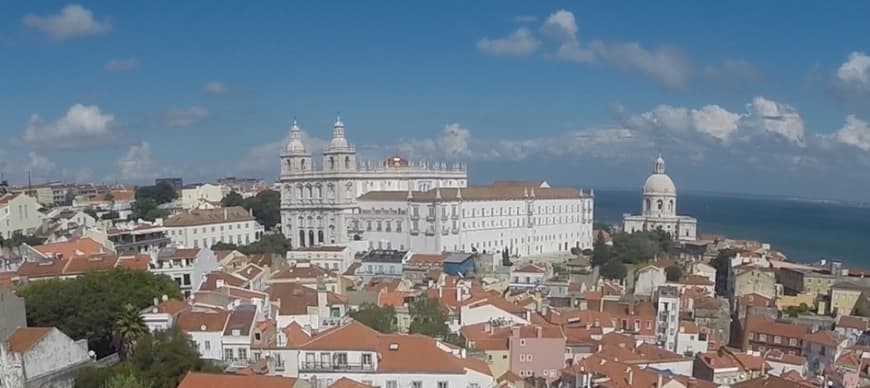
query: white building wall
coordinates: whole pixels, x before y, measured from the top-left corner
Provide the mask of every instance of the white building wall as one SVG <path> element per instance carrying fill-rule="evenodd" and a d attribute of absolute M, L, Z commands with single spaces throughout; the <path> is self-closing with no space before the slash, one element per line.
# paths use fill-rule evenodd
<path fill-rule="evenodd" d="M 203 359 L 214 360 L 223 360 L 222 339 L 222 331 L 191 331 L 186 333 L 196 345 L 197 348 Z"/>
<path fill-rule="evenodd" d="M 791 371 L 796 371 L 802 376 L 807 376 L 807 369 L 805 365 L 795 365 L 787 363 L 779 362 L 774 360 L 768 359 L 766 361 L 770 368 L 766 372 L 769 374 L 776 376 L 781 376 Z"/>
<path fill-rule="evenodd" d="M 670 351 L 676 351 L 677 341 L 677 335 L 679 331 L 679 299 L 675 297 L 671 297 L 659 296 L 658 299 L 656 313 L 656 336 L 658 345 Z"/>
<path fill-rule="evenodd" d="M 678 332 L 676 340 L 676 348 L 675 352 L 683 355 L 689 352 L 694 355 L 695 353 L 708 351 L 708 342 L 705 340 L 701 340 L 698 333 L 686 333 Z"/>
<path fill-rule="evenodd" d="M 593 201 L 591 197 L 544 200 L 514 200 L 450 201 L 431 203 L 408 201 L 359 201 L 360 209 L 350 223 L 358 227 L 362 239 L 369 240 L 371 248 L 409 249 L 418 252 L 469 251 L 488 252 L 499 252 L 506 249 L 514 256 L 530 256 L 560 252 L 568 252 L 572 247 L 591 248 L 594 238 L 592 231 Z M 385 227 L 390 222 L 390 231 Z"/>
<path fill-rule="evenodd" d="M 524 325 L 529 324 L 529 321 L 523 318 L 500 309 L 492 305 L 487 304 L 483 304 L 476 307 L 462 306 L 460 313 L 460 327 L 486 322 L 493 320 L 504 320 Z"/>
<path fill-rule="evenodd" d="M 184 209 L 192 209 L 199 204 L 200 200 L 204 200 L 212 202 L 218 202 L 222 200 L 224 196 L 230 192 L 230 188 L 224 185 L 203 184 L 199 186 L 182 189 L 181 196 L 181 207 Z"/>
<path fill-rule="evenodd" d="M 38 210 L 42 207 L 35 198 L 23 194 L 19 194 L 0 208 L 0 236 L 9 239 L 17 232 L 27 235 L 31 234 L 42 225 L 44 217 Z"/>
<path fill-rule="evenodd" d="M 235 222 L 224 222 L 193 226 L 171 227 L 166 227 L 167 231 L 167 235 L 175 246 L 187 248 L 198 248 L 202 247 L 209 248 L 218 242 L 230 243 L 240 245 L 246 245 L 254 242 L 258 240 L 258 236 L 262 235 L 265 228 L 254 220 L 249 221 Z"/>
<path fill-rule="evenodd" d="M 55 328 L 51 332 L 24 354 L 24 358 L 25 371 L 28 380 L 74 365 L 85 362 L 89 360 L 88 350 L 85 345 L 77 343 Z"/>

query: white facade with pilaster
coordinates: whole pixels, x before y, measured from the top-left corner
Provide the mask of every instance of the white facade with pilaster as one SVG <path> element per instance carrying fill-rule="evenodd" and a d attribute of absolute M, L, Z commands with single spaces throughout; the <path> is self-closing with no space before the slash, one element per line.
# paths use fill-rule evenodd
<path fill-rule="evenodd" d="M 321 244 L 341 244 L 353 238 L 348 229 L 351 216 L 360 209 L 356 198 L 372 190 L 426 190 L 437 187 L 465 187 L 467 183 L 466 165 L 459 163 L 448 164 L 443 162 L 410 162 L 399 157 L 394 157 L 375 163 L 359 163 L 355 149 L 345 137 L 344 123 L 339 119 L 334 123 L 332 140 L 322 154 L 322 163 L 315 167 L 312 156 L 304 142 L 302 131 L 295 121 L 290 131 L 290 139 L 281 155 L 281 226 L 284 233 L 291 241 L 294 247 L 303 247 Z"/>

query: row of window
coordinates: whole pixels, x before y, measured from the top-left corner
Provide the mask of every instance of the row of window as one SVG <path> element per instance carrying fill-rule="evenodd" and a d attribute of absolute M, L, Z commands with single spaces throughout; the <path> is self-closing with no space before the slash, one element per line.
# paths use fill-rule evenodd
<path fill-rule="evenodd" d="M 250 235 L 247 234 L 243 235 L 239 235 L 235 236 L 235 242 L 233 236 L 221 236 L 219 239 L 215 237 L 210 237 L 211 244 L 209 245 L 209 238 L 204 238 L 200 240 L 196 239 L 192 240 L 193 244 L 193 248 L 201 248 L 199 247 L 207 248 L 215 245 L 217 242 L 234 243 L 238 245 L 242 245 L 244 239 L 244 244 L 250 244 Z"/>
<path fill-rule="evenodd" d="M 247 223 L 233 224 L 226 225 L 226 230 L 233 230 L 235 224 L 235 229 L 241 230 L 242 229 L 250 229 L 251 223 Z M 209 233 L 209 228 L 207 227 L 202 227 L 200 228 L 193 228 L 191 231 L 192 234 L 203 233 L 201 234 Z M 182 229 L 170 229 L 169 232 L 170 236 L 181 236 L 184 234 Z M 218 231 L 224 231 L 225 229 L 224 224 L 219 227 L 211 226 L 210 228 L 210 232 L 214 233 Z"/>
<path fill-rule="evenodd" d="M 789 346 L 798 346 L 799 340 L 795 338 L 782 337 L 777 335 L 769 336 L 767 334 L 750 332 L 749 335 L 749 340 L 754 340 L 760 342 L 767 342 L 770 338 L 774 344 L 784 344 L 787 342 Z"/>

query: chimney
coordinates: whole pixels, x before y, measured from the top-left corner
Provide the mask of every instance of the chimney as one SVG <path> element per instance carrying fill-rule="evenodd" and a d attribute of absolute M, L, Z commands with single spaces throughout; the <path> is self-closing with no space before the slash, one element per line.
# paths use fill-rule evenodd
<path fill-rule="evenodd" d="M 515 337 L 519 337 L 520 333 L 520 328 L 517 326 L 513 326 L 515 327 L 511 327 L 511 336 Z"/>
<path fill-rule="evenodd" d="M 159 304 L 159 300 L 156 296 L 154 299 L 153 297 L 153 305 L 156 306 Z"/>
<path fill-rule="evenodd" d="M 538 338 L 542 338 L 542 328 L 539 326 L 535 326 L 536 337 Z"/>
<path fill-rule="evenodd" d="M 224 220 L 227 220 L 228 218 L 228 209 L 226 208 L 223 209 L 223 214 Z"/>
<path fill-rule="evenodd" d="M 461 302 L 462 300 L 463 291 L 462 287 L 458 286 L 460 285 L 458 283 L 456 286 L 456 300 L 457 302 Z"/>
<path fill-rule="evenodd" d="M 531 312 L 530 310 L 526 310 L 525 313 L 525 317 L 526 321 L 531 321 Z"/>
<path fill-rule="evenodd" d="M 656 388 L 661 388 L 663 384 L 663 377 L 661 373 L 657 373 L 657 383 Z"/>
<path fill-rule="evenodd" d="M 629 368 L 628 375 L 628 384 L 631 385 L 633 384 L 633 369 Z"/>
<path fill-rule="evenodd" d="M 327 292 L 325 287 L 322 283 L 318 283 L 317 288 L 317 304 L 319 308 L 323 308 L 327 306 Z"/>
<path fill-rule="evenodd" d="M 493 329 L 491 324 L 490 323 L 486 323 L 484 326 L 484 331 L 487 333 L 491 334 Z"/>
<path fill-rule="evenodd" d="M 223 279 L 217 279 L 216 282 L 216 286 L 217 288 L 221 288 L 224 287 L 225 283 Z"/>

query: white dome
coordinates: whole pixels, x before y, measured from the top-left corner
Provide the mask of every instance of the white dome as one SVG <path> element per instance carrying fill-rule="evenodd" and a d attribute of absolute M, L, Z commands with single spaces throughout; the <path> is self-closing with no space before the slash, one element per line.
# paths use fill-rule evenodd
<path fill-rule="evenodd" d="M 643 190 L 644 194 L 668 194 L 675 195 L 676 191 L 675 184 L 669 176 L 665 174 L 652 174 L 647 179 L 644 185 Z"/>
<path fill-rule="evenodd" d="M 305 145 L 298 139 L 291 139 L 287 144 L 285 149 L 287 153 L 305 153 L 306 151 Z"/>

